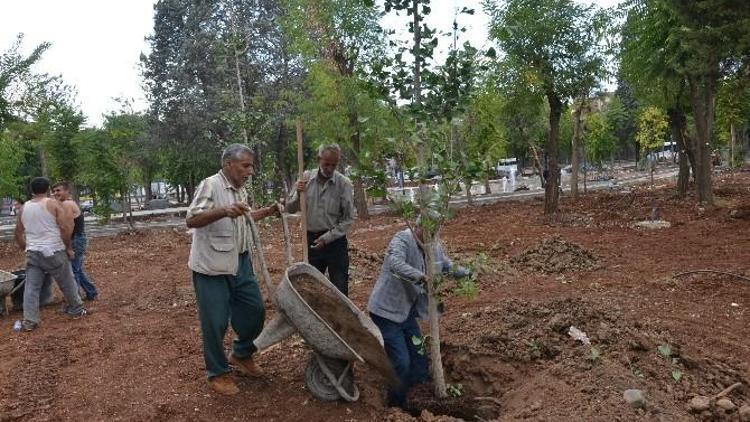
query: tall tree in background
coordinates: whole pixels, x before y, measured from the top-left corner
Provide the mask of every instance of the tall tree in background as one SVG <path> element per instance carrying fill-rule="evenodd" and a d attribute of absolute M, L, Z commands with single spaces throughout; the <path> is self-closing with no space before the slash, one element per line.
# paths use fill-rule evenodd
<path fill-rule="evenodd" d="M 385 0 L 384 4 L 386 13 L 394 13 L 398 16 L 404 11 L 409 19 L 407 25 L 408 33 L 413 36 L 406 46 L 399 46 L 394 58 L 391 79 L 393 89 L 400 98 L 409 101 L 408 114 L 414 121 L 413 138 L 417 151 L 417 165 L 424 173 L 429 163 L 428 157 L 431 156 L 431 151 L 427 151 L 427 141 L 422 130 L 424 117 L 423 112 L 423 81 L 430 71 L 428 65 L 438 44 L 437 31 L 426 24 L 425 19 L 432 11 L 429 0 Z"/>
<path fill-rule="evenodd" d="M 678 64 L 678 70 L 686 79 L 689 91 L 696 132 L 696 182 L 699 201 L 712 205 L 714 200 L 711 178 L 711 146 L 714 128 L 715 108 L 715 100 L 720 78 L 740 72 L 746 72 L 750 61 L 750 3 L 733 0 L 668 0 L 667 3 L 674 11 L 679 30 L 678 37 L 669 39 L 669 42 L 678 43 L 680 55 L 685 59 Z"/>
<path fill-rule="evenodd" d="M 40 126 L 31 121 L 33 115 L 38 108 L 41 98 L 45 96 L 48 86 L 58 79 L 35 72 L 31 69 L 49 47 L 50 43 L 42 43 L 33 48 L 29 55 L 22 55 L 23 35 L 19 34 L 8 49 L 0 52 L 0 177 L 0 196 L 23 196 L 26 192 L 26 186 L 32 176 L 36 176 L 42 173 L 40 162 L 40 143 L 32 141 L 42 139 Z"/>
<path fill-rule="evenodd" d="M 293 47 L 303 55 L 310 69 L 310 74 L 307 79 L 308 88 L 314 92 L 313 103 L 308 103 L 307 111 L 317 115 L 326 111 L 335 122 L 337 115 L 343 115 L 345 124 L 338 136 L 329 133 L 327 137 L 338 140 L 344 148 L 345 158 L 353 167 L 354 198 L 358 216 L 366 219 L 369 215 L 365 192 L 364 169 L 365 165 L 364 124 L 368 119 L 367 110 L 373 108 L 371 94 L 361 76 L 384 56 L 385 35 L 378 24 L 380 13 L 371 0 L 286 0 L 285 7 L 287 14 L 284 21 L 284 28 L 291 40 Z M 314 124 L 321 129 L 324 125 Z"/>
<path fill-rule="evenodd" d="M 267 1 L 236 0 L 220 2 L 195 2 L 187 0 L 164 0 L 155 4 L 154 35 L 149 38 L 150 54 L 142 56 L 143 74 L 150 104 L 151 140 L 159 146 L 166 176 L 173 184 L 185 187 L 189 200 L 197 182 L 215 170 L 216 162 L 205 157 L 218 157 L 225 144 L 247 141 L 255 152 L 257 171 L 265 175 L 267 165 L 275 160 L 266 160 L 266 152 L 277 155 L 278 161 L 286 162 L 285 148 L 275 148 L 270 140 L 287 141 L 282 123 L 288 116 L 289 108 L 284 97 L 291 89 L 287 81 L 298 73 L 286 50 L 287 45 L 276 22 L 281 10 L 277 2 Z M 256 184 L 261 192 L 266 188 Z"/>
<path fill-rule="evenodd" d="M 679 167 L 677 186 L 677 197 L 684 198 L 688 189 L 691 166 L 694 178 L 697 174 L 695 155 L 696 144 L 687 135 L 687 117 L 690 102 L 686 79 L 680 68 L 684 66 L 684 58 L 679 43 L 673 41 L 680 38 L 677 20 L 673 10 L 666 2 L 658 0 L 636 0 L 623 4 L 627 16 L 621 28 L 620 75 L 628 82 L 623 82 L 622 86 L 632 87 L 635 94 L 644 102 L 667 110 L 672 138 L 677 145 Z"/>
<path fill-rule="evenodd" d="M 28 109 L 29 103 L 33 102 L 33 97 L 43 88 L 49 77 L 32 72 L 31 68 L 51 45 L 47 43 L 42 43 L 35 47 L 29 55 L 25 56 L 20 52 L 23 42 L 24 34 L 19 34 L 9 49 L 0 53 L 0 132 L 6 126 L 9 121 L 19 119 Z"/>
<path fill-rule="evenodd" d="M 602 28 L 607 22 L 606 16 L 592 6 L 586 7 L 569 0 L 510 0 L 500 5 L 487 3 L 486 10 L 491 18 L 490 35 L 513 62 L 520 64 L 532 73 L 530 81 L 539 85 L 549 105 L 549 134 L 546 147 L 549 177 L 546 184 L 544 214 L 552 214 L 557 211 L 559 196 L 559 167 L 558 160 L 559 150 L 560 118 L 565 102 L 581 92 L 582 88 L 594 86 L 597 79 L 603 72 L 604 58 L 599 43 Z"/>
<path fill-rule="evenodd" d="M 745 137 L 750 119 L 750 79 L 737 77 L 732 77 L 722 81 L 717 93 L 716 110 L 716 121 L 719 140 L 726 143 L 729 147 L 730 151 L 729 163 L 730 167 L 741 166 L 744 159 L 744 150 L 742 141 Z"/>

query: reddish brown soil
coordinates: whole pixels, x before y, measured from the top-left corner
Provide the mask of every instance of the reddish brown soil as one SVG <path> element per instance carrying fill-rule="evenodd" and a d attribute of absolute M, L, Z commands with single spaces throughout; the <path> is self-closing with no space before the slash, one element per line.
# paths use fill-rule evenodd
<path fill-rule="evenodd" d="M 480 293 L 476 298 L 447 297 L 443 326 L 443 356 L 449 382 L 463 387 L 464 395 L 442 406 L 430 400 L 427 385 L 414 390 L 413 402 L 427 409 L 418 420 L 451 420 L 430 414 L 450 414 L 468 419 L 475 415 L 507 421 L 642 421 L 739 420 L 737 412 L 694 415 L 686 409 L 692 395 L 713 395 L 736 381 L 745 385 L 728 396 L 737 405 L 750 405 L 750 283 L 724 275 L 700 274 L 671 278 L 676 273 L 694 269 L 716 269 L 750 276 L 750 221 L 744 215 L 750 204 L 750 173 L 716 178 L 718 208 L 699 208 L 692 198 L 681 202 L 671 197 L 672 189 L 638 189 L 629 194 L 600 193 L 585 196 L 575 204 L 564 198 L 561 215 L 552 222 L 541 216 L 541 201 L 504 203 L 461 210 L 442 234 L 450 255 L 478 268 Z M 363 396 L 357 404 L 316 402 L 304 388 L 304 369 L 309 352 L 296 336 L 261 354 L 257 360 L 268 376 L 263 380 L 238 378 L 242 393 L 231 398 L 213 395 L 205 383 L 199 330 L 187 263 L 189 238 L 183 230 L 164 230 L 92 240 L 87 268 L 101 289 L 101 299 L 89 304 L 92 315 L 74 322 L 58 314 L 56 307 L 44 308 L 42 326 L 29 334 L 10 330 L 18 312 L 0 321 L 0 421 L 138 420 L 408 421 L 412 416 L 383 408 L 377 374 L 362 365 L 355 374 Z M 376 277 L 389 237 L 403 226 L 395 216 L 381 216 L 357 222 L 350 238 L 352 263 L 351 299 L 363 309 Z M 545 273 L 516 269 L 509 260 L 554 235 L 594 253 L 599 263 L 593 269 Z M 284 265 L 279 223 L 261 227 L 272 276 L 278 281 Z M 662 218 L 673 223 L 670 229 L 650 230 L 632 228 L 631 223 L 648 218 L 655 202 Z M 10 270 L 22 265 L 22 256 L 12 245 L 0 243 L 0 268 Z M 645 409 L 631 409 L 622 398 L 624 389 L 643 389 L 647 402 Z M 587 334 L 600 356 L 593 358 L 591 349 L 566 335 L 571 324 Z M 670 345 L 669 358 L 656 351 L 659 345 Z M 682 372 L 679 382 L 671 376 L 676 369 Z"/>

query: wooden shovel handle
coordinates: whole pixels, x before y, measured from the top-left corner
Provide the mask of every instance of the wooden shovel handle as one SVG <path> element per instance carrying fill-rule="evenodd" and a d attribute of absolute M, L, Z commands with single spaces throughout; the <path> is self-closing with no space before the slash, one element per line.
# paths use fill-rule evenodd
<path fill-rule="evenodd" d="M 298 192 L 300 212 L 301 214 L 302 239 L 303 243 L 303 258 L 305 263 L 309 262 L 307 242 L 307 228 L 306 209 L 305 192 Z M 296 126 L 297 152 L 298 170 L 298 180 L 303 180 L 304 176 L 303 140 L 302 133 L 302 122 L 297 119 Z"/>

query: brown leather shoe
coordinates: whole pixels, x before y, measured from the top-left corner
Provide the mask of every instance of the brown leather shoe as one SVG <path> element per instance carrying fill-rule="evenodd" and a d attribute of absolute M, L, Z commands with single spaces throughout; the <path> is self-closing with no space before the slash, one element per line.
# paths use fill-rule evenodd
<path fill-rule="evenodd" d="M 230 364 L 234 365 L 238 371 L 241 375 L 250 377 L 259 378 L 264 376 L 263 372 L 260 370 L 253 360 L 252 356 L 245 358 L 240 359 L 236 357 L 232 354 L 230 354 L 229 359 Z"/>
<path fill-rule="evenodd" d="M 223 395 L 234 395 L 239 393 L 239 389 L 229 373 L 210 378 L 208 381 L 210 387 L 216 392 Z"/>

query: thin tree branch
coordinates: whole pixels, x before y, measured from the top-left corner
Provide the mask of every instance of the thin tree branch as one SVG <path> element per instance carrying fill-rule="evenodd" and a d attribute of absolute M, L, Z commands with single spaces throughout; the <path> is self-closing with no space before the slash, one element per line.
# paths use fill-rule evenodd
<path fill-rule="evenodd" d="M 712 273 L 726 275 L 735 277 L 750 282 L 750 278 L 734 273 L 714 270 L 706 269 L 701 269 L 695 270 L 674 274 L 671 278 L 676 278 L 685 275 L 693 274 L 698 273 Z"/>

